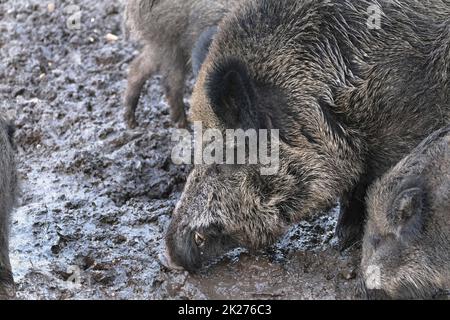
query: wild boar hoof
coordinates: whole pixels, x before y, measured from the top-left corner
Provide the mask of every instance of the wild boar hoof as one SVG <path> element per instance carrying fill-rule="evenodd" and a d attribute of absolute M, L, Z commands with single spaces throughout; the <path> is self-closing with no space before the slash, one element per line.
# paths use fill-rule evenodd
<path fill-rule="evenodd" d="M 4 269 L 0 269 L 0 300 L 6 300 L 15 298 L 15 287 L 12 274 L 11 271 Z"/>
<path fill-rule="evenodd" d="M 127 113 L 126 115 L 125 113 L 125 120 L 127 124 L 130 129 L 135 129 L 138 125 L 137 120 L 136 122 L 135 116 Z"/>

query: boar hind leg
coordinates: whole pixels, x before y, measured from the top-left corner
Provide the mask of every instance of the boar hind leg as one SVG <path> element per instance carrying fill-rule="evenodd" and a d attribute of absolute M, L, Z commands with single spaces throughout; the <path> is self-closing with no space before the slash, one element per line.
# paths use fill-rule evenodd
<path fill-rule="evenodd" d="M 363 233 L 363 228 L 366 212 L 365 199 L 367 188 L 366 184 L 361 183 L 348 195 L 342 199 L 341 209 L 336 229 L 336 233 L 339 243 L 340 250 L 345 250 L 360 240 Z"/>
<path fill-rule="evenodd" d="M 11 269 L 12 268 L 4 266 L 6 267 L 1 266 L 0 269 L 0 300 L 12 298 L 15 296 L 15 287 L 12 274 Z"/>
<path fill-rule="evenodd" d="M 174 124 L 176 124 L 180 128 L 187 128 L 187 121 L 185 111 L 185 107 L 183 99 L 186 82 L 187 66 L 185 59 L 177 58 L 174 64 L 166 66 L 163 71 L 164 73 L 164 87 L 166 96 L 171 109 L 171 118 Z"/>
<path fill-rule="evenodd" d="M 145 83 L 152 75 L 158 71 L 158 62 L 150 46 L 146 46 L 141 54 L 131 63 L 128 79 L 128 84 L 125 96 L 125 105 L 126 109 L 125 114 L 125 120 L 130 128 L 135 128 L 137 124 L 135 113 L 138 104 L 142 89 Z"/>
<path fill-rule="evenodd" d="M 0 300 L 14 297 L 15 293 L 13 277 L 11 270 L 10 262 L 9 258 L 8 237 L 7 226 L 3 225 L 6 221 L 0 221 Z"/>
<path fill-rule="evenodd" d="M 199 72 L 208 54 L 215 35 L 217 34 L 218 30 L 217 26 L 213 26 L 206 29 L 202 33 L 196 43 L 193 50 L 191 59 L 193 72 L 196 79 Z"/>

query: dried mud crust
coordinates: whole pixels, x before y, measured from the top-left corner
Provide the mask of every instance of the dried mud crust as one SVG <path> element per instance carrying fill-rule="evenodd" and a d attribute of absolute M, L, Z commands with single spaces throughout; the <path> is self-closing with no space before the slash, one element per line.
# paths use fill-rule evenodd
<path fill-rule="evenodd" d="M 127 129 L 123 121 L 122 94 L 125 90 L 127 67 L 139 48 L 124 39 L 121 29 L 123 3 L 107 1 L 57 1 L 54 7 L 46 2 L 31 0 L 22 1 L 0 0 L 0 111 L 14 118 L 17 126 L 18 157 L 22 186 L 21 202 L 13 217 L 11 256 L 19 299 L 197 299 L 220 298 L 281 299 L 350 299 L 355 297 L 358 249 L 341 255 L 333 248 L 332 239 L 336 213 L 332 213 L 295 227 L 274 247 L 259 253 L 234 252 L 195 275 L 167 271 L 160 262 L 159 257 L 164 251 L 163 235 L 190 168 L 172 164 L 170 159 L 172 126 L 159 78 L 152 79 L 147 85 L 137 113 L 140 126 L 136 131 Z M 77 5 L 81 10 L 80 29 L 69 29 L 66 24 L 71 15 L 67 9 L 68 5 Z M 187 89 L 186 102 L 190 99 Z"/>

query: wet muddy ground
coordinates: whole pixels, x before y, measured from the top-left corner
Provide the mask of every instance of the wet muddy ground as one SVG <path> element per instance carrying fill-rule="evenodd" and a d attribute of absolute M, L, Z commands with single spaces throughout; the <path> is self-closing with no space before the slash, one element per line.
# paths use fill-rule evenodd
<path fill-rule="evenodd" d="M 333 232 L 336 216 L 334 212 L 304 223 L 293 229 L 275 246 L 263 252 L 250 254 L 242 250 L 231 253 L 195 275 L 169 271 L 160 262 L 159 257 L 164 250 L 162 238 L 190 168 L 174 165 L 170 160 L 172 127 L 168 107 L 163 96 L 159 78 L 152 79 L 147 85 L 138 110 L 139 129 L 128 130 L 123 121 L 122 94 L 125 88 L 128 64 L 137 52 L 138 46 L 124 39 L 121 28 L 123 5 L 120 1 L 57 1 L 53 3 L 33 0 L 18 1 L 0 0 L 0 112 L 14 119 L 17 127 L 18 158 L 22 187 L 20 206 L 13 215 L 11 255 L 19 299 L 200 299 L 214 298 L 289 299 L 350 299 L 356 297 L 358 248 L 342 254 L 333 249 Z M 188 88 L 185 103 L 190 102 Z"/>

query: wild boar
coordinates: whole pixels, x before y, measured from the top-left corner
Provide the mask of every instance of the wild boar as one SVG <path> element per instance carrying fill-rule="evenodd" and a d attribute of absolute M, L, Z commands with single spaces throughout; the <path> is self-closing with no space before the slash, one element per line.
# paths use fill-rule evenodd
<path fill-rule="evenodd" d="M 368 217 L 363 242 L 363 256 L 361 266 L 362 276 L 368 298 L 411 299 L 431 299 L 450 288 L 450 125 L 430 136 L 412 152 L 370 188 L 367 200 Z"/>
<path fill-rule="evenodd" d="M 223 20 L 219 25 L 208 55 L 199 74 L 192 98 L 192 120 L 202 123 L 204 130 L 216 129 L 225 134 L 227 129 L 279 129 L 279 169 L 276 175 L 260 175 L 260 165 L 195 165 L 167 232 L 167 251 L 172 263 L 195 271 L 206 261 L 236 246 L 258 249 L 271 245 L 292 225 L 307 217 L 329 209 L 340 199 L 342 208 L 336 232 L 343 249 L 362 236 L 367 187 L 410 152 L 427 136 L 450 122 L 450 4 L 437 0 L 421 1 L 315 0 L 253 0 L 246 3 Z"/>
<path fill-rule="evenodd" d="M 167 99 L 171 109 L 172 120 L 180 127 L 185 127 L 187 124 L 183 99 L 184 94 L 186 77 L 191 68 L 189 64 L 193 48 L 202 33 L 217 25 L 224 16 L 240 1 L 236 0 L 128 0 L 125 15 L 125 30 L 144 45 L 142 53 L 131 63 L 128 80 L 128 85 L 125 95 L 125 105 L 126 109 L 125 118 L 130 128 L 137 127 L 135 113 L 143 86 L 152 75 L 162 74 L 164 87 Z"/>

